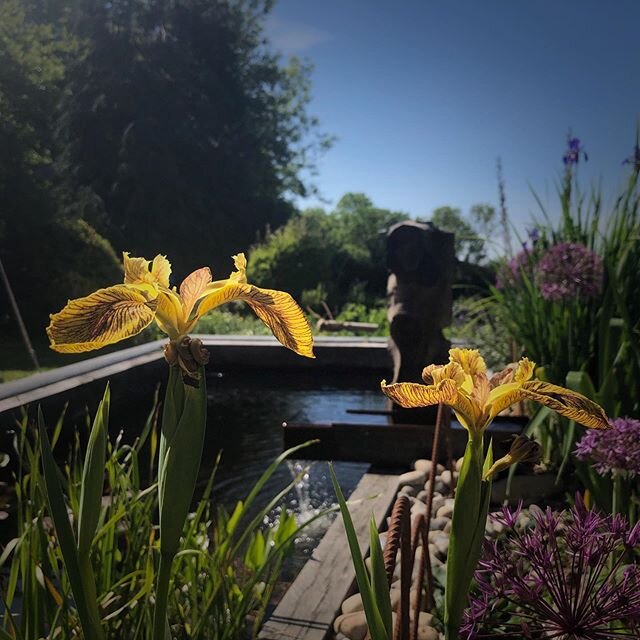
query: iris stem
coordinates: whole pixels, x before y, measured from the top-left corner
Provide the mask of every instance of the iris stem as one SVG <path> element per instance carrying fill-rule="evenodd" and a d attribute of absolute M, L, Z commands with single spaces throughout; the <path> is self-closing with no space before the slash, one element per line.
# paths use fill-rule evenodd
<path fill-rule="evenodd" d="M 165 640 L 170 639 L 167 622 L 167 610 L 171 573 L 171 569 L 173 561 L 173 555 L 161 554 L 156 586 L 156 599 L 154 615 L 153 634 L 153 640 Z"/>

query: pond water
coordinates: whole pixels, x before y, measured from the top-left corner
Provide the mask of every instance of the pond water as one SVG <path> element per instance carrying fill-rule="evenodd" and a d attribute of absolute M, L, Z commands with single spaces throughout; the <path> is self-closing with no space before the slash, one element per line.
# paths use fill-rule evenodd
<path fill-rule="evenodd" d="M 208 476 L 218 453 L 222 449 L 222 460 L 216 476 L 215 498 L 230 508 L 245 496 L 272 460 L 280 454 L 283 446 L 282 423 L 331 422 L 356 422 L 385 423 L 387 418 L 378 415 L 357 416 L 348 414 L 348 410 L 379 410 L 385 408 L 385 398 L 378 389 L 382 373 L 360 372 L 318 375 L 299 373 L 225 371 L 209 373 L 208 385 L 210 399 L 208 423 L 202 469 L 203 481 Z M 285 500 L 285 507 L 297 514 L 301 522 L 336 503 L 326 461 L 306 462 L 302 460 L 294 460 L 282 466 L 267 485 L 263 493 L 264 504 L 302 472 L 303 478 Z M 299 539 L 295 555 L 287 571 L 292 573 L 301 566 L 324 533 L 332 518 L 328 516 L 317 521 Z M 339 462 L 335 464 L 336 474 L 346 495 L 352 491 L 367 468 L 367 464 Z M 272 513 L 271 519 L 277 518 L 277 513 Z"/>

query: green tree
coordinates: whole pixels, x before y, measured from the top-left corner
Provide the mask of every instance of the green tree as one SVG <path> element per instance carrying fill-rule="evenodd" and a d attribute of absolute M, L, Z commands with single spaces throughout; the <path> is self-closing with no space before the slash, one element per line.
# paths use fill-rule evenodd
<path fill-rule="evenodd" d="M 471 207 L 469 216 L 465 217 L 459 208 L 444 206 L 434 209 L 431 218 L 431 222 L 440 229 L 451 232 L 455 234 L 455 243 L 456 255 L 459 261 L 475 264 L 485 263 L 488 257 L 487 244 L 495 229 L 495 210 L 492 206 L 484 204 L 478 204 Z"/>
<path fill-rule="evenodd" d="M 349 302 L 372 305 L 384 296 L 387 276 L 385 232 L 392 224 L 408 218 L 408 214 L 375 207 L 365 194 L 347 193 L 338 203 L 334 211 L 328 213 L 321 209 L 308 209 L 290 220 L 285 226 L 267 235 L 264 241 L 254 246 L 250 252 L 249 267 L 252 280 L 265 286 L 274 281 L 300 299 L 324 299 L 336 312 Z"/>
<path fill-rule="evenodd" d="M 71 191 L 87 187 L 98 196 L 106 215 L 94 221 L 115 247 L 151 257 L 158 252 L 168 252 L 179 275 L 196 266 L 208 264 L 224 274 L 231 269 L 230 255 L 247 248 L 266 227 L 276 228 L 286 222 L 294 210 L 287 197 L 307 194 L 311 187 L 301 178 L 302 170 L 311 166 L 314 153 L 329 145 L 329 139 L 318 132 L 317 121 L 307 113 L 310 68 L 293 59 L 285 67 L 265 44 L 263 24 L 272 4 L 269 0 L 177 0 L 169 4 L 161 0 L 114 0 L 110 4 L 82 0 L 75 18 L 80 35 L 89 42 L 88 52 L 71 67 L 60 129 L 64 148 L 63 165 Z"/>
<path fill-rule="evenodd" d="M 94 287 L 100 277 L 117 278 L 118 268 L 115 255 L 107 242 L 85 221 L 64 215 L 53 159 L 56 154 L 54 135 L 58 104 L 64 89 L 65 69 L 70 57 L 78 54 L 80 44 L 59 24 L 37 22 L 37 9 L 30 3 L 13 0 L 0 0 L 0 253 L 20 307 L 35 339 L 43 336 L 48 314 L 66 301 L 69 296 L 81 295 Z M 0 286 L 0 306 L 4 314 L 0 319 L 4 326 L 15 326 L 9 316 L 5 290 Z"/>

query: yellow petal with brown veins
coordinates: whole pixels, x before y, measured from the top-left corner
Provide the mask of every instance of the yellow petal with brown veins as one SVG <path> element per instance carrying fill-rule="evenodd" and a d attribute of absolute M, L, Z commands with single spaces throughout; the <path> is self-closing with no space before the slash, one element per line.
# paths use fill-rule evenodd
<path fill-rule="evenodd" d="M 261 320 L 268 326 L 281 344 L 299 354 L 313 359 L 313 339 L 310 327 L 303 312 L 298 305 L 288 293 L 274 290 L 262 289 L 245 283 L 229 281 L 226 285 L 219 287 L 213 282 L 210 286 L 210 291 L 201 298 L 196 310 L 197 318 L 201 317 L 213 308 L 232 300 L 241 300 L 247 303 Z"/>
<path fill-rule="evenodd" d="M 171 272 L 171 265 L 168 259 L 164 256 L 159 254 L 154 258 L 152 262 L 144 258 L 138 257 L 130 257 L 129 252 L 123 252 L 123 257 L 124 279 L 125 284 L 148 284 L 157 285 L 169 288 L 169 279 Z"/>
<path fill-rule="evenodd" d="M 610 426 L 605 412 L 599 405 L 578 393 L 562 387 L 538 380 L 532 380 L 522 384 L 521 390 L 523 396 L 546 406 L 564 416 L 589 428 L 600 429 L 608 429 Z"/>
<path fill-rule="evenodd" d="M 65 353 L 75 353 L 93 350 L 138 334 L 154 320 L 157 303 L 156 299 L 149 300 L 142 290 L 124 285 L 118 285 L 98 290 L 88 296 L 70 301 L 59 313 L 51 315 L 51 322 L 46 331 L 53 350 Z"/>
<path fill-rule="evenodd" d="M 204 292 L 206 288 L 212 281 L 212 275 L 209 267 L 204 267 L 193 272 L 184 279 L 180 286 L 179 292 L 182 303 L 185 318 L 188 318 L 195 304 Z"/>
<path fill-rule="evenodd" d="M 403 408 L 415 408 L 431 406 L 441 403 L 449 405 L 455 402 L 458 396 L 458 390 L 455 383 L 450 379 L 445 379 L 437 384 L 431 385 L 425 385 L 418 383 L 405 382 L 387 385 L 384 379 L 381 383 L 381 390 L 388 397 Z"/>

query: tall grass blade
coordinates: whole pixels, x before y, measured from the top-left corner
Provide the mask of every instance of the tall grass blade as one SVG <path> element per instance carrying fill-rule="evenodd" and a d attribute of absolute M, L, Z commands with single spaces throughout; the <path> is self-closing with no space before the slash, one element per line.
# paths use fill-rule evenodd
<path fill-rule="evenodd" d="M 87 598 L 87 589 L 82 576 L 74 535 L 70 524 L 64 497 L 58 476 L 58 469 L 53 456 L 41 409 L 38 408 L 38 427 L 42 452 L 42 461 L 45 489 L 50 511 L 56 530 L 67 573 L 85 637 L 97 640 L 101 640 L 104 636 L 102 630 L 96 601 Z"/>

